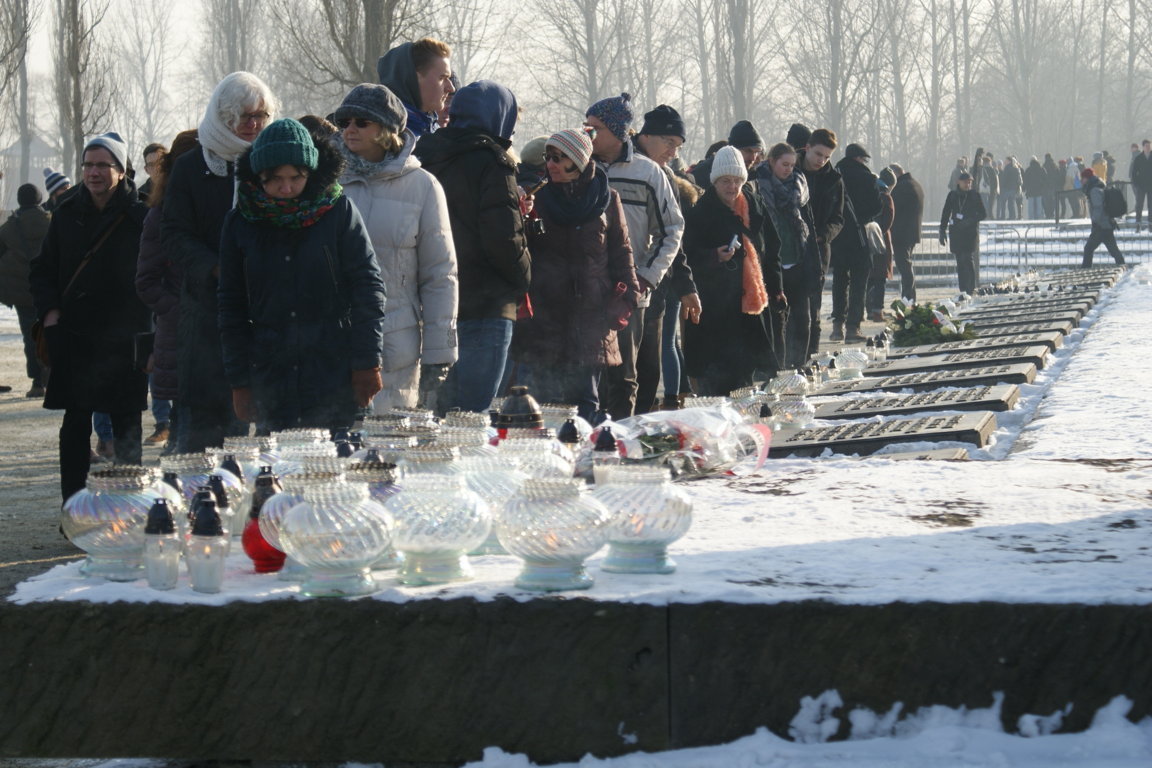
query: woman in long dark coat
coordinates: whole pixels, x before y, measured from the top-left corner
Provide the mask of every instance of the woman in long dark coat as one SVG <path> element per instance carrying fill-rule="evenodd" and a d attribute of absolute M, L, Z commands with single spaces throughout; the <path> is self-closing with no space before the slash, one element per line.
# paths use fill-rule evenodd
<path fill-rule="evenodd" d="M 381 359 L 383 338 L 384 286 L 361 214 L 336 184 L 342 164 L 338 151 L 328 141 L 315 142 L 301 123 L 285 118 L 269 125 L 237 163 L 238 205 L 225 219 L 220 250 L 219 324 L 224 366 L 236 416 L 243 422 L 255 421 L 260 432 L 293 428 L 347 428 L 381 388 Z"/>
<path fill-rule="evenodd" d="M 693 272 L 702 307 L 699 324 L 685 324 L 684 350 L 688 375 L 695 379 L 698 395 L 725 395 L 737 388 L 751 384 L 755 378 L 768 379 L 776 374 L 778 367 L 772 308 L 785 304 L 779 258 L 779 244 L 761 198 L 744 185 L 748 176 L 742 159 L 736 149 L 727 146 L 716 153 L 711 172 L 712 184 L 694 208 L 687 212 L 683 247 Z"/>
<path fill-rule="evenodd" d="M 622 364 L 616 333 L 625 326 L 638 297 L 639 289 L 620 197 L 591 159 L 592 143 L 585 131 L 565 130 L 553 135 L 547 142 L 545 155 L 550 181 L 536 196 L 534 214 L 543 225 L 529 228 L 528 246 L 532 257 L 532 280 L 529 295 L 532 315 L 518 320 L 513 333 L 512 358 L 518 363 L 517 380 L 530 386 L 538 400 L 575 404 L 580 415 L 589 420 L 599 406 L 598 385 L 600 373 L 605 367 Z"/>

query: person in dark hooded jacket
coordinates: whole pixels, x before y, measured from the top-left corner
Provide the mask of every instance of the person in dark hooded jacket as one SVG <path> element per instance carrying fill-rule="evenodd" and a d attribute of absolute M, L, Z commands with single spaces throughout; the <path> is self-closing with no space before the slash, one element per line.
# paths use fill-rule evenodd
<path fill-rule="evenodd" d="M 506 365 L 518 303 L 528 291 L 531 275 L 531 260 L 527 248 L 516 182 L 516 164 L 508 154 L 519 111 L 514 95 L 506 88 L 486 79 L 469 84 L 452 97 L 449 126 L 420 138 L 414 151 L 424 168 L 438 178 L 446 197 L 459 274 L 459 302 L 457 332 L 459 356 L 442 389 L 441 409 L 457 407 L 467 411 L 486 412 L 497 393 Z"/>
<path fill-rule="evenodd" d="M 391 49 L 378 59 L 377 70 L 380 84 L 386 86 L 400 99 L 407 111 L 406 127 L 418 138 L 438 129 L 438 114 L 455 91 L 450 62 L 451 50 L 447 44 L 432 38 L 423 38 L 415 42 L 402 44 Z"/>
<path fill-rule="evenodd" d="M 225 370 L 237 417 L 263 431 L 305 427 L 335 429 L 350 427 L 358 412 L 380 391 L 385 286 L 362 218 L 336 181 L 343 167 L 338 149 L 326 141 L 318 146 L 302 124 L 289 118 L 270 124 L 237 163 L 238 203 L 225 220 L 220 252 L 219 323 Z"/>
<path fill-rule="evenodd" d="M 832 243 L 832 311 L 833 329 L 829 340 L 836 341 L 861 342 L 865 339 L 860 333 L 860 326 L 864 318 L 865 293 L 872 266 L 871 253 L 863 226 L 881 213 L 880 197 L 876 185 L 877 178 L 865 163 L 871 157 L 861 145 L 853 143 L 846 148 L 845 157 L 835 166 L 842 177 L 845 196 L 844 225 Z"/>
<path fill-rule="evenodd" d="M 19 207 L 0 228 L 0 302 L 15 309 L 23 341 L 27 375 L 32 383 L 26 397 L 43 398 L 46 375 L 36 355 L 36 345 L 30 334 L 37 316 L 29 286 L 30 263 L 38 254 L 49 227 L 51 215 L 41 207 L 41 198 L 38 188 L 30 183 L 19 186 L 17 193 Z M 0 388 L 1 392 L 11 388 Z"/>

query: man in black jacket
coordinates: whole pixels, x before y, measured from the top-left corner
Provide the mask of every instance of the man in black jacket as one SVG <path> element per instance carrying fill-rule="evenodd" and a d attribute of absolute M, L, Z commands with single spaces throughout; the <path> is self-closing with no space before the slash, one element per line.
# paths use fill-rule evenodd
<path fill-rule="evenodd" d="M 892 192 L 892 196 L 895 212 L 891 233 L 895 264 L 901 275 L 901 296 L 912 301 L 916 299 L 915 277 L 911 261 L 911 252 L 920 241 L 921 227 L 923 219 L 924 195 L 921 185 L 897 163 L 893 163 L 888 166 L 897 175 L 897 182 Z"/>
<path fill-rule="evenodd" d="M 833 341 L 861 342 L 866 339 L 858 332 L 864 316 L 864 300 L 868 277 L 871 270 L 871 254 L 863 225 L 875 218 L 881 211 L 880 199 L 876 184 L 877 178 L 866 166 L 870 156 L 861 145 L 853 143 L 847 146 L 844 158 L 835 167 L 842 177 L 845 194 L 844 226 L 832 244 L 833 283 L 832 288 L 832 307 L 833 330 L 829 337 Z"/>
<path fill-rule="evenodd" d="M 958 281 L 961 292 L 971 295 L 975 293 L 977 277 L 976 269 L 979 245 L 979 224 L 986 216 L 981 196 L 972 190 L 973 182 L 971 174 L 963 171 L 958 177 L 957 185 L 947 196 L 941 217 L 939 239 L 941 245 L 950 244 L 950 249 L 956 259 Z"/>
<path fill-rule="evenodd" d="M 64 412 L 59 437 L 61 491 L 64 501 L 85 486 L 90 466 L 90 445 L 93 411 L 105 412 L 111 415 L 116 462 L 140 465 L 142 453 L 141 411 L 147 406 L 147 376 L 133 364 L 133 336 L 150 329 L 150 313 L 135 293 L 135 276 L 143 220 L 147 211 L 131 179 L 126 176 L 128 148 L 115 132 L 91 138 L 83 151 L 83 183 L 77 193 L 64 198 L 52 219 L 39 255 L 31 262 L 30 281 L 32 296 L 48 342 L 51 370 L 43 407 Z"/>
<path fill-rule="evenodd" d="M 518 114 L 516 100 L 509 90 L 492 81 L 477 81 L 456 92 L 451 103 L 449 126 L 421 137 L 414 152 L 427 170 L 437 177 L 445 191 L 459 271 L 458 361 L 450 372 L 438 399 L 438 411 L 456 407 L 466 411 L 486 412 L 495 397 L 505 369 L 518 304 L 528 290 L 532 265 L 527 247 L 516 182 L 516 165 L 507 153 Z"/>
<path fill-rule="evenodd" d="M 1135 231 L 1139 232 L 1141 228 L 1141 216 L 1147 200 L 1149 204 L 1149 227 L 1152 228 L 1152 141 L 1145 139 L 1142 144 L 1142 151 L 1136 154 L 1132 160 L 1130 173 L 1135 199 Z"/>
<path fill-rule="evenodd" d="M 802 170 L 808 185 L 817 246 L 820 258 L 820 277 L 810 301 L 811 324 L 808 354 L 813 355 L 819 350 L 820 324 L 819 320 L 825 277 L 830 267 L 832 242 L 836 239 L 844 225 L 844 184 L 840 173 L 828 163 L 837 146 L 837 137 L 831 129 L 821 128 L 812 132 L 808 146 L 798 153 L 797 166 Z"/>

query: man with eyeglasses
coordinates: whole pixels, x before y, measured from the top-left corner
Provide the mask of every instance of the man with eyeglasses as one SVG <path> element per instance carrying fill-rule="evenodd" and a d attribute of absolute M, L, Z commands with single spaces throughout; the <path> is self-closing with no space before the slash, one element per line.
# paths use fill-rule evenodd
<path fill-rule="evenodd" d="M 624 208 L 630 242 L 641 290 L 635 310 L 629 319 L 627 327 L 616 334 L 623 364 L 606 369 L 601 379 L 600 404 L 616 420 L 632 416 L 638 399 L 637 361 L 644 335 L 644 316 L 654 290 L 669 269 L 679 249 L 683 233 L 684 219 L 668 178 L 656 163 L 636 151 L 629 140 L 629 129 L 634 117 L 630 94 L 624 92 L 619 96 L 600 100 L 587 109 L 584 126 L 594 129 L 593 156 L 606 173 L 610 184 L 618 193 Z"/>
<path fill-rule="evenodd" d="M 144 169 L 148 179 L 138 187 L 141 200 L 147 203 L 153 188 L 153 179 L 169 149 L 162 143 L 150 143 L 145 148 L 142 154 L 144 161 Z"/>
<path fill-rule="evenodd" d="M 44 408 L 65 411 L 59 434 L 61 492 L 64 500 L 85 486 L 90 466 L 90 446 L 93 411 L 107 412 L 111 417 L 116 461 L 122 464 L 141 464 L 141 413 L 147 406 L 147 377 L 133 365 L 135 334 L 150 330 L 150 313 L 136 295 L 134 281 L 145 207 L 139 200 L 136 187 L 126 173 L 128 148 L 117 133 L 107 133 L 89 140 L 82 153 L 82 188 L 62 200 L 52 220 L 39 255 L 31 264 L 30 284 L 37 314 L 43 325 L 51 361 Z"/>

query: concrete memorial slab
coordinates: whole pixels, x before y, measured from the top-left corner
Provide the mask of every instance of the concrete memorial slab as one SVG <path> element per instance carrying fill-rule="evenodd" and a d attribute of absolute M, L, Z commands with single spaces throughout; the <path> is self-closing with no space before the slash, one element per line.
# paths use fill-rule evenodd
<path fill-rule="evenodd" d="M 942 448 L 920 451 L 912 451 L 890 452 L 882 454 L 882 458 L 888 460 L 911 461 L 969 461 L 969 456 L 967 450 L 961 447 Z M 861 459 L 870 458 L 866 456 Z"/>
<path fill-rule="evenodd" d="M 985 329 L 1011 325 L 1068 322 L 1076 325 L 1084 314 L 1076 310 L 1035 313 L 1009 313 L 1001 315 L 992 315 L 975 317 L 961 314 L 960 319 L 970 321 L 977 332 L 983 334 Z"/>
<path fill-rule="evenodd" d="M 769 452 L 770 457 L 817 455 L 824 452 L 870 454 L 888 445 L 898 443 L 952 441 L 971 443 L 982 448 L 996 427 L 995 414 L 981 411 L 956 415 L 938 415 L 907 419 L 895 419 L 881 422 L 865 421 L 822 427 L 780 431 L 775 434 Z"/>
<path fill-rule="evenodd" d="M 1053 351 L 1062 346 L 1064 333 L 1058 330 L 1050 330 L 1042 332 L 1012 334 L 955 341 L 909 347 L 891 347 L 888 352 L 888 359 L 952 353 L 963 351 L 1043 344 Z"/>
<path fill-rule="evenodd" d="M 1004 384 L 958 389 L 943 389 L 906 395 L 845 399 L 819 403 L 815 405 L 817 419 L 846 419 L 941 410 L 956 411 L 1006 411 L 1011 409 L 1019 399 L 1019 387 L 1011 384 Z"/>
<path fill-rule="evenodd" d="M 981 297 L 972 309 L 992 307 L 1032 307 L 1055 306 L 1084 303 L 1094 305 L 1099 297 L 1099 291 L 1066 293 L 1062 292 L 1054 292 L 1042 294 L 1029 294 L 1025 296 L 1003 296 Z"/>
<path fill-rule="evenodd" d="M 1044 333 L 1055 331 L 1064 336 L 1068 334 L 1078 325 L 1078 321 L 1065 319 L 1061 320 L 1032 322 L 1022 322 L 999 326 L 985 326 L 979 330 L 979 339 L 988 340 L 995 337 L 1006 336 L 1013 336 L 1021 334 Z"/>
<path fill-rule="evenodd" d="M 917 391 L 931 390 L 943 387 L 964 387 L 991 384 L 1017 384 L 1030 383 L 1036 378 L 1037 368 L 1031 363 L 1010 363 L 999 365 L 991 365 L 874 377 L 867 376 L 859 378 L 826 382 L 818 387 L 814 395 L 836 395 L 869 391 L 898 391 L 906 389 Z"/>
<path fill-rule="evenodd" d="M 1003 307 L 979 307 L 961 312 L 959 316 L 962 320 L 977 322 L 984 320 L 996 320 L 1006 318 L 1025 318 L 1038 315 L 1060 315 L 1076 313 L 1078 319 L 1088 312 L 1091 308 L 1086 302 L 1079 303 L 1037 307 L 1010 305 Z"/>
<path fill-rule="evenodd" d="M 1043 368 L 1050 350 L 1047 345 L 1039 344 L 964 350 L 945 354 L 914 357 L 900 357 L 869 363 L 863 374 L 869 377 L 911 372 L 973 367 L 993 363 L 1030 362 L 1039 369 Z"/>

